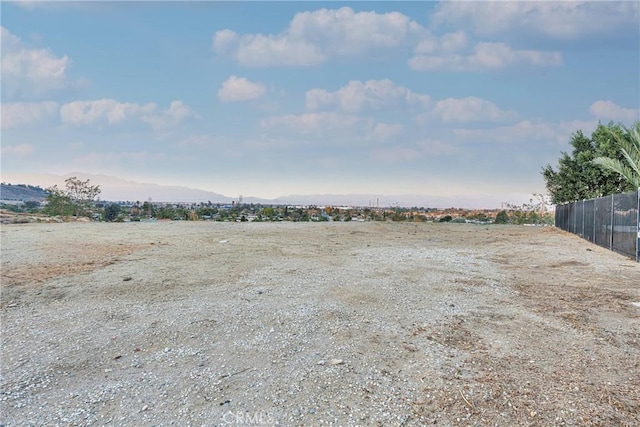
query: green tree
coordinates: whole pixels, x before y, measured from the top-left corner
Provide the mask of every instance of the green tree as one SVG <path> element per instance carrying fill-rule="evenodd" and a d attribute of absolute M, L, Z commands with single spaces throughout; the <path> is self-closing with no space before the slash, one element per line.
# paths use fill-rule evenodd
<path fill-rule="evenodd" d="M 155 210 L 153 204 L 148 201 L 145 201 L 140 209 L 141 210 L 141 214 L 145 215 L 149 217 L 153 217 L 155 214 Z"/>
<path fill-rule="evenodd" d="M 40 206 L 40 202 L 38 201 L 25 201 L 23 204 L 24 208 L 29 212 L 34 212 L 38 210 Z"/>
<path fill-rule="evenodd" d="M 622 126 L 611 123 L 607 125 L 599 124 L 590 137 L 585 136 L 580 130 L 573 134 L 570 143 L 573 148 L 572 153 L 562 152 L 557 170 L 550 165 L 546 165 L 541 172 L 545 180 L 547 190 L 551 198 L 551 202 L 555 204 L 593 198 L 601 196 L 630 190 L 634 187 L 618 174 L 612 171 L 604 169 L 593 162 L 596 157 L 607 157 L 621 159 L 622 155 L 619 150 L 619 142 L 610 137 L 612 133 L 619 133 L 623 131 Z"/>
<path fill-rule="evenodd" d="M 200 207 L 200 208 L 196 210 L 196 212 L 199 218 L 203 218 L 204 219 L 206 217 L 210 218 L 214 216 L 217 212 L 217 208 L 210 207 L 206 206 L 208 207 Z"/>
<path fill-rule="evenodd" d="M 171 206 L 161 206 L 156 212 L 156 217 L 159 219 L 172 219 L 175 217 L 176 213 L 175 209 Z"/>
<path fill-rule="evenodd" d="M 274 217 L 275 213 L 275 212 L 274 208 L 270 206 L 267 206 L 262 209 L 262 215 L 268 219 L 272 219 Z"/>
<path fill-rule="evenodd" d="M 189 211 L 185 208 L 181 206 L 179 206 L 175 208 L 175 215 L 173 219 L 176 220 L 188 220 L 189 218 Z"/>
<path fill-rule="evenodd" d="M 47 199 L 48 204 L 44 212 L 51 215 L 72 216 L 85 216 L 89 215 L 89 211 L 96 198 L 101 192 L 99 186 L 94 186 L 90 185 L 90 180 L 83 181 L 75 177 L 69 177 L 65 182 L 65 189 L 60 189 L 55 185 L 47 189 L 48 194 Z"/>
<path fill-rule="evenodd" d="M 68 195 L 66 195 L 64 191 L 54 186 L 47 189 L 48 194 L 47 199 L 47 203 L 43 211 L 45 214 L 53 216 L 59 215 L 60 216 L 74 216 L 75 208 L 72 201 Z"/>
<path fill-rule="evenodd" d="M 392 221 L 404 221 L 407 219 L 403 210 L 399 208 L 396 208 L 391 218 Z"/>
<path fill-rule="evenodd" d="M 120 207 L 118 204 L 112 203 L 105 207 L 104 213 L 104 217 L 106 221 L 110 222 L 115 221 L 120 213 Z"/>
<path fill-rule="evenodd" d="M 631 128 L 615 129 L 608 129 L 609 137 L 614 140 L 623 159 L 601 156 L 594 159 L 593 163 L 599 166 L 605 170 L 612 171 L 620 175 L 634 188 L 640 187 L 640 122 L 636 122 Z"/>
<path fill-rule="evenodd" d="M 505 210 L 501 210 L 496 216 L 494 223 L 497 224 L 507 224 L 509 220 L 509 218 L 507 213 Z"/>

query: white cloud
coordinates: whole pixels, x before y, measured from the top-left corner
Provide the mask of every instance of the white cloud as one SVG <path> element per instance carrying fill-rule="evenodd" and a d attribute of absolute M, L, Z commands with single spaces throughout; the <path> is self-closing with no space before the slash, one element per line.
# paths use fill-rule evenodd
<path fill-rule="evenodd" d="M 239 37 L 234 31 L 227 29 L 216 32 L 213 37 L 213 50 L 220 54 L 226 54 L 235 48 L 238 41 Z"/>
<path fill-rule="evenodd" d="M 479 122 L 488 121 L 495 122 L 511 120 L 517 117 L 517 112 L 510 110 L 502 110 L 495 104 L 489 101 L 475 97 L 457 98 L 448 98 L 443 100 L 437 101 L 434 108 L 429 114 L 437 116 L 445 123 L 458 122 Z"/>
<path fill-rule="evenodd" d="M 442 70 L 465 71 L 501 69 L 512 65 L 557 66 L 562 64 L 561 52 L 524 49 L 515 49 L 503 42 L 480 41 L 473 44 L 465 32 L 460 30 L 438 36 L 400 12 L 383 13 L 369 12 L 354 12 L 349 6 L 338 9 L 324 9 L 296 14 L 286 29 L 278 34 L 238 34 L 228 28 L 214 33 L 212 47 L 218 55 L 231 57 L 242 65 L 252 67 L 283 66 L 311 66 L 320 64 L 334 58 L 375 57 L 381 54 L 389 55 L 404 49 L 414 49 L 415 56 L 409 60 L 410 68 L 423 71 Z"/>
<path fill-rule="evenodd" d="M 332 109 L 336 107 L 343 111 L 350 112 L 359 112 L 365 110 L 412 107 L 413 106 L 422 108 L 427 106 L 429 102 L 429 96 L 415 93 L 405 87 L 397 85 L 390 80 L 370 80 L 364 83 L 360 81 L 351 81 L 346 85 L 334 92 L 330 92 L 323 89 L 312 89 L 306 92 L 305 99 L 306 108 L 310 110 Z"/>
<path fill-rule="evenodd" d="M 237 77 L 232 75 L 227 80 L 223 82 L 222 86 L 218 91 L 218 97 L 221 101 L 228 102 L 232 102 L 254 100 L 264 96 L 266 89 L 264 85 L 260 83 L 254 83 L 243 77 Z"/>
<path fill-rule="evenodd" d="M 308 110 L 318 110 L 329 107 L 332 107 L 340 103 L 336 92 L 330 92 L 324 89 L 315 88 L 307 91 L 305 95 L 305 105 Z"/>
<path fill-rule="evenodd" d="M 103 99 L 91 101 L 76 101 L 64 104 L 59 111 L 63 123 L 73 125 L 86 125 L 106 123 L 110 125 L 119 124 L 131 119 L 138 119 L 157 130 L 175 126 L 179 124 L 189 117 L 198 117 L 195 113 L 181 101 L 173 101 L 167 109 L 159 112 L 156 103 L 148 103 L 143 105 L 135 103 L 124 103 L 111 99 Z"/>
<path fill-rule="evenodd" d="M 402 133 L 404 130 L 404 126 L 400 124 L 377 123 L 373 129 L 372 134 L 373 137 L 379 140 L 387 140 Z"/>
<path fill-rule="evenodd" d="M 427 139 L 423 140 L 419 140 L 416 144 L 420 149 L 421 151 L 429 156 L 437 157 L 450 155 L 455 153 L 459 150 L 455 146 L 436 139 Z"/>
<path fill-rule="evenodd" d="M 158 113 L 145 114 L 141 118 L 142 121 L 150 125 L 154 130 L 162 130 L 175 127 L 190 118 L 199 118 L 199 116 L 189 107 L 179 100 L 173 100 L 168 108 Z"/>
<path fill-rule="evenodd" d="M 3 146 L 1 150 L 3 156 L 22 157 L 28 157 L 32 155 L 35 151 L 35 147 L 30 144 L 19 144 L 21 145 L 9 146 Z"/>
<path fill-rule="evenodd" d="M 431 139 L 419 140 L 415 145 L 410 146 L 382 147 L 375 148 L 370 151 L 369 155 L 371 159 L 381 162 L 390 163 L 408 162 L 427 157 L 441 157 L 455 154 L 459 150 L 454 146 L 439 140 Z"/>
<path fill-rule="evenodd" d="M 369 121 L 352 115 L 346 115 L 329 112 L 323 112 L 321 113 L 309 113 L 298 115 L 289 115 L 272 117 L 261 120 L 261 127 L 269 129 L 278 128 L 283 128 L 301 134 L 318 134 L 330 131 L 336 131 L 355 130 L 365 125 L 370 125 Z"/>
<path fill-rule="evenodd" d="M 599 120 L 608 120 L 624 122 L 634 122 L 640 120 L 640 109 L 627 108 L 621 107 L 611 101 L 605 101 L 601 100 L 593 103 L 590 107 L 590 113 Z"/>
<path fill-rule="evenodd" d="M 303 40 L 294 40 L 282 35 L 278 36 L 255 34 L 240 36 L 234 34 L 233 38 L 227 29 L 223 32 L 218 31 L 214 37 L 214 51 L 219 54 L 231 54 L 241 65 L 253 67 L 282 66 L 307 66 L 320 64 L 326 60 L 326 56 L 320 52 L 316 46 Z M 224 37 L 223 41 L 219 37 Z"/>
<path fill-rule="evenodd" d="M 267 131 L 275 131 L 280 137 L 289 133 L 296 136 L 302 136 L 312 140 L 327 143 L 349 140 L 353 142 L 370 141 L 385 141 L 403 132 L 405 128 L 399 124 L 379 123 L 371 118 L 332 112 L 318 112 L 295 115 L 277 116 L 264 119 L 260 122 L 261 128 Z"/>
<path fill-rule="evenodd" d="M 505 126 L 488 129 L 454 129 L 453 134 L 464 139 L 481 140 L 485 142 L 512 143 L 519 143 L 526 139 L 543 140 L 550 140 L 556 138 L 556 133 L 551 125 L 547 123 L 536 123 L 526 120 L 509 126 Z"/>
<path fill-rule="evenodd" d="M 228 29 L 216 32 L 213 38 L 213 50 L 219 55 L 229 55 L 244 66 L 258 67 L 273 66 L 307 66 L 320 64 L 332 57 L 348 57 L 406 46 L 412 38 L 424 31 L 422 27 L 399 12 L 382 13 L 370 12 L 356 12 L 347 6 L 339 9 L 324 9 L 296 14 L 285 31 L 276 35 L 252 34 L 239 35 Z"/>
<path fill-rule="evenodd" d="M 56 55 L 48 49 L 34 49 L 24 46 L 19 37 L 12 34 L 7 28 L 1 27 L 2 45 L 1 67 L 3 92 L 10 97 L 17 97 L 21 98 L 37 96 L 54 91 L 61 90 L 78 85 L 82 82 L 72 82 L 68 80 L 67 71 L 71 63 L 70 59 L 66 55 L 61 57 Z"/>
<path fill-rule="evenodd" d="M 6 129 L 13 128 L 37 123 L 45 119 L 53 117 L 58 111 L 58 103 L 51 101 L 45 102 L 3 103 L 1 107 L 1 128 Z"/>
<path fill-rule="evenodd" d="M 182 147 L 198 147 L 209 146 L 214 144 L 216 140 L 210 135 L 206 134 L 198 134 L 196 135 L 191 135 L 179 141 L 178 145 Z"/>
<path fill-rule="evenodd" d="M 10 51 L 15 51 L 20 49 L 21 43 L 20 38 L 11 33 L 9 30 L 4 27 L 0 26 L 0 41 L 3 52 Z"/>
<path fill-rule="evenodd" d="M 398 47 L 404 45 L 412 33 L 419 31 L 422 27 L 399 12 L 392 12 L 380 14 L 373 11 L 367 12 L 354 12 L 350 7 L 343 7 L 339 9 L 322 9 L 317 11 L 300 13 L 295 16 L 291 23 L 288 31 L 290 35 L 297 39 L 308 40 L 319 40 L 323 41 L 329 52 L 339 55 L 349 55 L 356 54 L 381 47 L 386 48 Z"/>
<path fill-rule="evenodd" d="M 466 33 L 460 30 L 455 32 L 445 34 L 439 37 L 429 34 L 425 35 L 416 46 L 414 50 L 416 54 L 430 54 L 438 52 L 454 52 L 466 48 L 469 42 Z"/>
<path fill-rule="evenodd" d="M 115 124 L 120 123 L 129 118 L 153 113 L 157 108 L 156 104 L 152 103 L 141 105 L 134 103 L 122 103 L 112 99 L 102 99 L 91 101 L 76 101 L 64 104 L 61 108 L 60 113 L 62 122 L 66 124 L 77 125 L 87 125 L 106 120 L 107 124 Z"/>
<path fill-rule="evenodd" d="M 521 50 L 515 50 L 506 44 L 499 42 L 479 42 L 474 47 L 472 51 L 464 53 L 442 52 L 432 55 L 418 54 L 409 60 L 410 67 L 419 71 L 430 71 L 441 70 L 464 71 L 496 70 L 515 65 L 554 66 L 563 65 L 562 53 L 553 51 Z"/>
<path fill-rule="evenodd" d="M 589 35 L 598 35 L 615 33 L 621 31 L 633 31 L 637 36 L 637 26 L 640 19 L 638 2 L 619 1 L 615 2 L 581 1 L 538 1 L 534 2 L 522 1 L 491 1 L 469 2 L 440 2 L 436 7 L 436 11 L 432 16 L 432 23 L 436 25 L 446 24 L 458 27 L 470 27 L 477 34 L 486 36 L 514 32 L 523 32 L 537 34 L 560 39 L 576 39 Z"/>
<path fill-rule="evenodd" d="M 557 132 L 557 142 L 564 144 L 568 143 L 572 134 L 573 134 L 580 129 L 585 135 L 590 135 L 596 129 L 599 124 L 597 120 L 574 120 L 570 121 L 566 121 L 555 124 L 554 128 Z"/>
<path fill-rule="evenodd" d="M 374 161 L 386 163 L 395 163 L 415 161 L 421 157 L 420 151 L 414 148 L 404 146 L 406 147 L 393 147 L 377 148 L 370 151 L 369 156 Z"/>
<path fill-rule="evenodd" d="M 498 143 L 503 143 L 544 142 L 556 144 L 565 144 L 569 142 L 571 135 L 578 130 L 582 130 L 586 134 L 591 134 L 597 126 L 597 121 L 573 121 L 556 123 L 540 122 L 533 122 L 528 120 L 524 120 L 512 125 L 486 129 L 455 129 L 452 131 L 454 135 L 463 139 L 479 142 Z"/>

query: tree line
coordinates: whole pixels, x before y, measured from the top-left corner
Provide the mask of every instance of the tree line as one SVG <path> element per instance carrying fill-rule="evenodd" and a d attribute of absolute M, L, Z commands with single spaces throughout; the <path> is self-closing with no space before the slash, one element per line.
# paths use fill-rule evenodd
<path fill-rule="evenodd" d="M 559 204 L 600 197 L 607 195 L 637 190 L 640 186 L 640 121 L 628 128 L 620 124 L 599 124 L 589 137 L 579 130 L 572 135 L 570 142 L 572 149 L 570 153 L 562 152 L 556 168 L 548 164 L 541 171 L 552 204 Z"/>
<path fill-rule="evenodd" d="M 95 199 L 101 194 L 100 186 L 91 184 L 90 180 L 83 181 L 74 176 L 66 180 L 63 189 L 56 186 L 47 188 L 47 202 L 42 209 L 38 202 L 24 203 L 21 209 L 15 211 L 40 212 L 50 216 L 73 217 L 84 217 L 111 222 L 136 221 L 147 219 L 235 221 L 245 222 L 250 221 L 311 221 L 315 222 L 356 220 L 361 221 L 460 222 L 531 224 L 550 224 L 553 218 L 548 209 L 549 202 L 544 195 L 535 195 L 536 199 L 522 205 L 507 205 L 505 210 L 482 210 L 468 211 L 463 209 L 407 208 L 398 207 L 390 208 L 355 207 L 346 209 L 329 206 L 300 206 L 248 204 L 233 203 L 229 205 L 214 204 L 210 202 L 197 204 L 154 204 L 149 201 L 130 203 L 103 202 Z M 10 210 L 18 209 L 17 205 L 9 205 Z"/>

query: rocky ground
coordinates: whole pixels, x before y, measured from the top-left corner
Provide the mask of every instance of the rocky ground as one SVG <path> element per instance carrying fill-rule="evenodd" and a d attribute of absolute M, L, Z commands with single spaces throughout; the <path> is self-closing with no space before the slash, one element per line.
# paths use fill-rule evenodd
<path fill-rule="evenodd" d="M 640 425 L 640 303 L 640 268 L 640 264 L 553 228 L 416 223 L 261 223 L 161 222 L 112 224 L 84 223 L 2 225 L 1 232 L 2 256 L 0 425 L 147 425 L 417 426 Z"/>

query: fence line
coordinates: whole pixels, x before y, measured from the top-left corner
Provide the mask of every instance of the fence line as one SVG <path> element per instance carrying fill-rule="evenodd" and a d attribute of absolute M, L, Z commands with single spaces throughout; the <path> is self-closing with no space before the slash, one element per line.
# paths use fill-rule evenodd
<path fill-rule="evenodd" d="M 555 223 L 556 227 L 575 234 L 593 243 L 632 258 L 640 263 L 640 189 L 637 191 L 618 194 L 556 206 L 555 215 Z"/>

